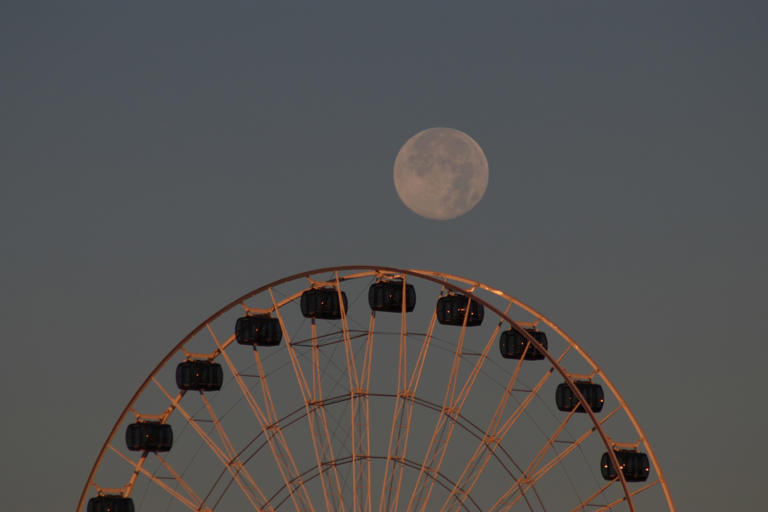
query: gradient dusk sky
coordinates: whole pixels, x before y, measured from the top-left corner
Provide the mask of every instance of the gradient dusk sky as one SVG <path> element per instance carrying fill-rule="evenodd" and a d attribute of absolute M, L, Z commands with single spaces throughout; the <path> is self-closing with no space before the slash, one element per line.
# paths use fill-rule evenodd
<path fill-rule="evenodd" d="M 233 298 L 282 276 L 322 266 L 365 264 L 434 269 L 487 282 L 532 304 L 568 331 L 611 377 L 646 430 L 680 511 L 761 510 L 765 492 L 766 383 L 768 290 L 768 34 L 767 2 L 384 2 L 46 2 L 5 0 L 0 6 L 0 312 L 4 336 L 1 510 L 73 510 L 96 454 L 115 419 L 147 373 L 192 327 Z M 440 222 L 419 218 L 399 201 L 391 171 L 399 147 L 417 131 L 436 126 L 455 128 L 473 136 L 487 156 L 491 176 L 485 198 L 463 218 Z"/>

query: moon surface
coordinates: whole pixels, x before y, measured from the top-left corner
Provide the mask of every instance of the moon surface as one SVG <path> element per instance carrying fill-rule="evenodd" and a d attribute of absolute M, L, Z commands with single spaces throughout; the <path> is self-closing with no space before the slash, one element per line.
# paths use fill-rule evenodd
<path fill-rule="evenodd" d="M 405 205 L 420 216 L 435 220 L 447 220 L 456 218 L 470 211 L 482 198 L 487 188 L 489 175 L 488 164 L 483 150 L 469 135 L 451 128 L 436 127 L 424 130 L 411 137 L 401 148 L 395 160 L 394 169 L 394 182 L 397 193 Z"/>

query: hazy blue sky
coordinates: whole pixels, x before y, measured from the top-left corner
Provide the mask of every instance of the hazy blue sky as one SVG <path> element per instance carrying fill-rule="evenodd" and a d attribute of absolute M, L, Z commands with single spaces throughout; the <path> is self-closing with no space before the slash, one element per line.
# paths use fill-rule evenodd
<path fill-rule="evenodd" d="M 203 318 L 242 293 L 284 275 L 326 265 L 364 263 L 441 270 L 491 283 L 538 307 L 580 341 L 621 390 L 651 439 L 680 510 L 757 510 L 764 496 L 767 418 L 764 404 L 768 306 L 767 173 L 768 8 L 765 2 L 497 2 L 480 6 L 470 2 L 133 2 L 3 2 L 0 6 L 0 314 L 3 330 L 2 510 L 71 510 L 106 433 L 140 382 L 168 350 Z M 392 183 L 392 166 L 399 147 L 414 133 L 436 125 L 464 130 L 482 146 L 489 162 L 490 185 L 483 201 L 465 217 L 443 223 L 419 218 L 399 202 Z"/>

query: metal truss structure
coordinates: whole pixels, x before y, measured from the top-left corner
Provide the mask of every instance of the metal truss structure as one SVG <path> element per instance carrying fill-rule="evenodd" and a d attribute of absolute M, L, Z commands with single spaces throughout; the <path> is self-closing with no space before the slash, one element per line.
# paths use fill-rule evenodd
<path fill-rule="evenodd" d="M 370 266 L 321 268 L 280 279 L 237 298 L 197 326 L 166 355 L 136 391 L 113 426 L 91 469 L 75 510 L 84 511 L 91 496 L 129 496 L 138 510 L 238 510 L 315 512 L 536 511 L 676 510 L 658 461 L 638 422 L 616 388 L 590 356 L 554 322 L 509 294 L 473 280 L 437 272 Z M 152 421 L 173 426 L 173 447 L 169 452 L 129 451 L 121 437 L 129 422 Z M 177 363 L 203 360 L 220 364 L 225 377 L 220 390 L 212 391 L 179 389 L 173 379 Z M 277 319 L 283 338 L 278 346 L 242 346 L 233 334 L 235 319 L 248 315 Z M 400 311 L 373 311 L 365 299 L 370 285 L 386 281 L 416 288 L 416 310 L 406 313 L 405 300 Z M 486 315 L 481 325 L 449 325 L 438 322 L 435 305 L 439 298 L 457 294 L 483 306 Z M 350 299 L 337 319 L 305 318 L 298 308 L 302 294 L 311 289 L 331 290 Z M 620 469 L 607 478 L 600 458 L 604 453 L 614 468 L 623 468 L 619 452 L 643 452 L 650 462 L 646 480 L 632 480 Z M 541 360 L 503 358 L 495 347 L 504 330 L 516 331 L 527 341 L 527 349 L 543 354 Z M 605 391 L 605 409 L 594 410 L 578 387 L 585 382 L 599 384 Z M 580 405 L 566 412 L 555 407 L 554 387 L 566 384 Z M 531 334 L 535 329 L 547 332 L 551 340 L 546 348 Z"/>

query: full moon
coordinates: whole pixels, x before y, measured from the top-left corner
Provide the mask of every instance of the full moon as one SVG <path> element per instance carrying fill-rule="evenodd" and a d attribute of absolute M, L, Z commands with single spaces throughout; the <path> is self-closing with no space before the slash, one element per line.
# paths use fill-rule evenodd
<path fill-rule="evenodd" d="M 456 218 L 468 212 L 480 201 L 486 191 L 489 176 L 487 160 L 480 146 L 467 134 L 451 128 L 436 127 L 427 129 L 412 136 L 401 148 L 395 160 L 394 169 L 394 182 L 397 193 L 405 205 L 420 216 L 436 220 L 446 220 Z"/>

